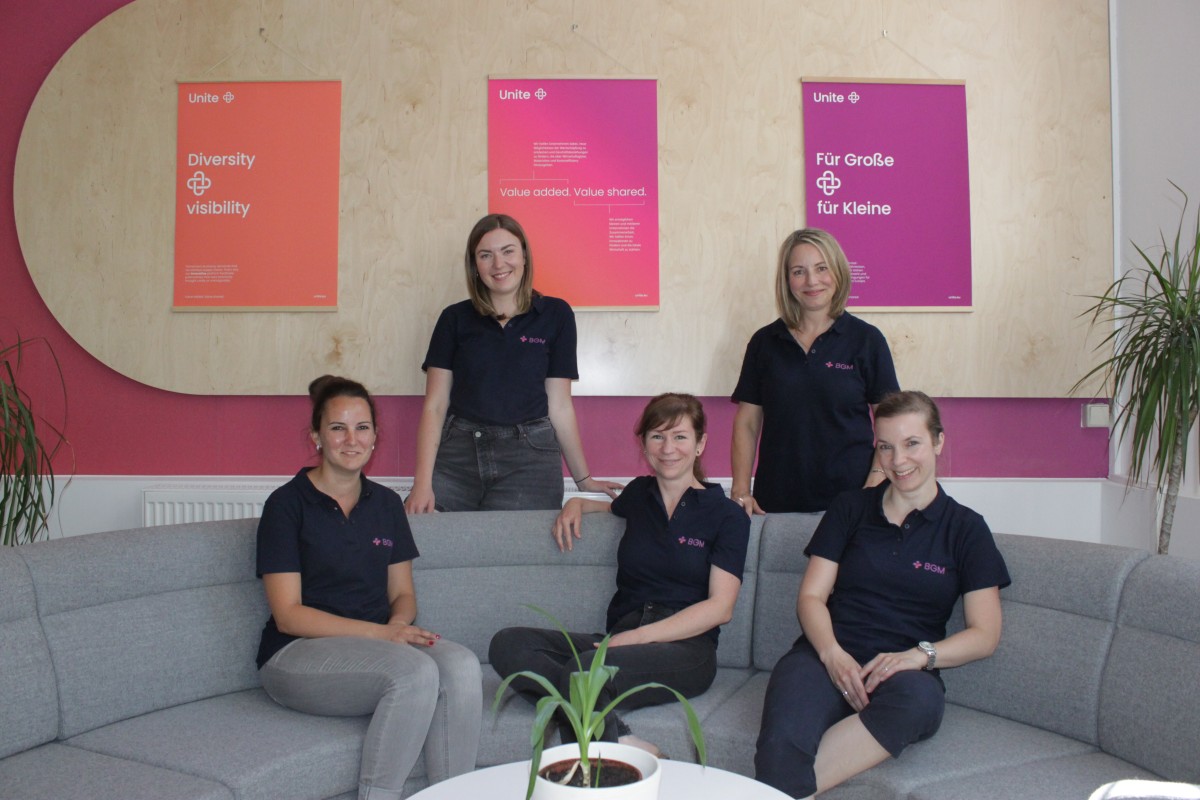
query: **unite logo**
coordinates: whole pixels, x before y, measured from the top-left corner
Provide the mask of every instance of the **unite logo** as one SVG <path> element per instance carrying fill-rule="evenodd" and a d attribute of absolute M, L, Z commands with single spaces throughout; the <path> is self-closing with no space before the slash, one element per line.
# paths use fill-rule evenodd
<path fill-rule="evenodd" d="M 214 93 L 205 91 L 206 92 L 188 92 L 188 104 L 216 104 L 222 101 L 227 104 L 232 103 L 236 98 L 233 92 L 227 91 L 222 95 L 218 95 Z"/>
<path fill-rule="evenodd" d="M 532 93 L 528 91 L 520 89 L 498 89 L 498 99 L 503 101 L 508 100 L 528 100 L 532 98 L 536 98 L 540 101 L 546 98 L 549 94 L 542 88 L 540 87 Z"/>

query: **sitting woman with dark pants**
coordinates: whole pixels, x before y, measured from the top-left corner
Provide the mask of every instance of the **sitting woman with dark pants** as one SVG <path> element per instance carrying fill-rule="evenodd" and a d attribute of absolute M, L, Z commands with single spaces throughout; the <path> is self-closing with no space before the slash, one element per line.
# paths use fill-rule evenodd
<path fill-rule="evenodd" d="M 846 492 L 833 501 L 804 552 L 811 558 L 800 586 L 797 611 L 804 634 L 774 668 L 767 690 L 755 761 L 757 779 L 800 799 L 824 791 L 902 751 L 909 744 L 932 736 L 941 724 L 945 690 L 938 671 L 990 656 L 1002 633 L 999 590 L 1011 581 L 983 517 L 949 498 L 937 483 L 935 467 L 945 439 L 936 405 L 923 393 L 905 390 L 885 397 L 875 410 L 876 451 L 886 482 L 876 487 Z M 960 595 L 963 601 L 966 628 L 946 638 L 946 624 Z"/>
<path fill-rule="evenodd" d="M 581 534 L 581 514 L 608 511 L 627 520 L 618 549 L 617 588 L 608 608 L 606 628 L 611 637 L 606 663 L 620 667 L 599 703 L 601 707 L 626 689 L 648 682 L 659 682 L 690 698 L 706 691 L 715 677 L 719 626 L 730 620 L 739 591 L 749 535 L 749 519 L 739 505 L 728 499 L 718 485 L 705 483 L 699 459 L 706 443 L 705 418 L 701 403 L 689 394 L 663 394 L 650 401 L 635 430 L 654 475 L 634 479 L 612 503 L 571 498 L 556 521 L 553 533 L 560 550 L 570 550 Z M 502 677 L 527 669 L 542 675 L 567 693 L 570 675 L 578 666 L 561 631 L 529 628 L 506 628 L 492 637 L 488 660 Z M 616 714 L 611 714 L 603 738 L 635 745 L 657 753 L 657 748 L 635 736 Z M 652 689 L 632 695 L 620 708 L 627 709 L 673 701 L 674 696 L 666 690 Z M 603 633 L 570 634 L 587 671 Z M 534 700 L 542 691 L 535 682 L 520 677 L 511 685 Z"/>
<path fill-rule="evenodd" d="M 267 499 L 258 528 L 257 565 L 271 613 L 262 633 L 257 661 L 264 690 L 279 704 L 306 713 L 333 716 L 372 715 L 362 747 L 358 794 L 359 800 L 400 800 L 408 774 L 423 751 L 429 783 L 474 770 L 482 716 L 481 676 L 478 658 L 470 651 L 414 624 L 417 610 L 411 562 L 418 554 L 399 495 L 362 475 L 376 443 L 374 402 L 361 383 L 326 375 L 310 384 L 312 408 L 311 438 L 320 463 L 304 469 Z"/>

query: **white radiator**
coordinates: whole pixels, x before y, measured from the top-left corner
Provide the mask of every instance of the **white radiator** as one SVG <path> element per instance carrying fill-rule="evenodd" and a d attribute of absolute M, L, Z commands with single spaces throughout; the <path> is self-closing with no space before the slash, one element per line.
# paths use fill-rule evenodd
<path fill-rule="evenodd" d="M 287 480 L 282 478 L 274 481 L 251 481 L 232 483 L 223 481 L 158 484 L 147 486 L 143 491 L 143 526 L 151 526 L 260 517 L 265 500 L 271 492 Z M 374 478 L 406 498 L 412 487 L 412 478 Z M 579 493 L 570 479 L 564 479 L 565 500 L 577 496 L 606 499 L 604 495 Z M 729 479 L 716 481 L 729 491 Z M 622 483 L 628 483 L 627 479 L 616 479 Z"/>
<path fill-rule="evenodd" d="M 263 504 L 272 491 L 286 481 L 282 480 L 267 482 L 225 483 L 197 483 L 159 484 L 146 487 L 143 491 L 143 526 L 153 526 L 195 522 L 255 518 L 261 516 Z M 406 496 L 411 489 L 411 479 L 379 479 L 379 482 Z"/>

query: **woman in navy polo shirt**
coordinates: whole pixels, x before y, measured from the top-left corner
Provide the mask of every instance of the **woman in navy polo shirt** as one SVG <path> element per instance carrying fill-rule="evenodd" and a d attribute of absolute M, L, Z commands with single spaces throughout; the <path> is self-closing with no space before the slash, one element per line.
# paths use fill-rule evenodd
<path fill-rule="evenodd" d="M 469 234 L 464 261 L 469 299 L 445 308 L 436 324 L 422 369 L 427 372 L 425 401 L 418 429 L 414 486 L 406 502 L 407 512 L 561 508 L 563 495 L 562 462 L 564 457 L 579 490 L 612 494 L 621 485 L 594 480 L 588 471 L 571 397 L 571 381 L 577 379 L 575 319 L 570 306 L 562 300 L 543 296 L 533 290 L 533 261 L 523 230 L 517 221 L 501 213 L 483 217 Z"/>
<path fill-rule="evenodd" d="M 875 410 L 876 447 L 886 483 L 840 495 L 825 514 L 805 551 L 810 559 L 800 586 L 796 610 L 804 633 L 773 670 L 766 694 L 755 761 L 757 779 L 799 798 L 829 789 L 937 732 L 944 709 L 944 688 L 938 671 L 991 656 L 1001 635 L 1000 589 L 1011 581 L 984 518 L 948 497 L 937 483 L 936 466 L 945 439 L 936 404 L 921 392 L 909 391 L 887 396 Z M 946 637 L 946 624 L 961 595 L 966 627 Z"/>
<path fill-rule="evenodd" d="M 606 629 L 612 636 L 606 662 L 620 669 L 606 688 L 602 705 L 626 689 L 648 682 L 660 682 L 691 698 L 707 690 L 715 676 L 718 627 L 731 619 L 741 582 L 749 533 L 749 520 L 738 505 L 729 500 L 718 485 L 705 482 L 699 458 L 706 443 L 705 414 L 699 401 L 689 394 L 664 394 L 653 399 L 643 412 L 635 431 L 654 475 L 634 479 L 612 503 L 574 498 L 568 502 L 556 521 L 553 534 L 560 550 L 570 550 L 581 534 L 581 514 L 608 511 L 627 520 L 618 549 L 616 591 L 608 607 Z M 493 636 L 488 660 L 502 677 L 527 669 L 554 681 L 565 694 L 576 663 L 564 637 L 558 630 L 507 628 Z M 656 752 L 657 748 L 636 737 L 616 715 L 610 715 L 604 736 Z M 621 707 L 627 709 L 673 701 L 673 694 L 660 688 L 633 694 Z M 603 634 L 572 634 L 586 671 Z M 525 695 L 536 697 L 541 690 L 535 682 L 521 678 L 512 685 Z"/>
<path fill-rule="evenodd" d="M 359 797 L 374 800 L 400 800 L 407 776 L 423 749 L 428 779 L 433 783 L 474 769 L 482 715 L 480 665 L 472 652 L 414 624 L 417 611 L 411 562 L 418 554 L 399 495 L 362 475 L 376 443 L 374 402 L 361 383 L 326 375 L 309 385 L 312 408 L 311 437 L 321 463 L 304 469 L 267 499 L 257 531 L 257 573 L 262 578 L 271 614 L 262 633 L 257 661 L 264 690 L 280 704 L 306 713 L 335 716 L 372 715 L 361 753 Z"/>
<path fill-rule="evenodd" d="M 873 460 L 871 406 L 899 388 L 890 351 L 882 332 L 844 310 L 852 286 L 847 260 L 838 242 L 824 230 L 802 229 L 790 234 L 780 247 L 775 285 L 776 307 L 781 318 L 754 333 L 747 347 L 739 379 L 731 399 L 738 403 L 731 440 L 732 497 L 750 513 L 824 511 L 836 495 L 849 489 L 878 484 L 884 476 Z M 757 447 L 758 465 L 751 493 L 751 476 Z"/>

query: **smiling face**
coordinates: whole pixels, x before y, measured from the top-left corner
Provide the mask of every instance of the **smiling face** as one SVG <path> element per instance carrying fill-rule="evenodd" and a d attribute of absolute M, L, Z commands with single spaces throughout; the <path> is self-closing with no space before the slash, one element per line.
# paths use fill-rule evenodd
<path fill-rule="evenodd" d="M 896 489 L 906 494 L 921 493 L 936 493 L 936 476 L 937 458 L 941 453 L 945 436 L 939 433 L 936 437 L 931 433 L 925 415 L 915 412 L 875 419 L 876 443 L 880 466 Z"/>
<path fill-rule="evenodd" d="M 494 304 L 500 297 L 512 297 L 520 287 L 525 268 L 525 255 L 520 240 L 512 233 L 502 228 L 497 228 L 486 233 L 480 240 L 474 251 L 474 264 L 480 279 L 489 292 L 490 298 Z"/>
<path fill-rule="evenodd" d="M 818 248 L 811 244 L 803 243 L 794 247 L 788 257 L 787 264 L 788 287 L 793 297 L 799 302 L 805 313 L 821 313 L 828 314 L 837 288 L 837 281 L 833 271 Z"/>
<path fill-rule="evenodd" d="M 701 454 L 706 443 L 707 434 L 697 437 L 692 421 L 685 415 L 676 420 L 648 431 L 643 436 L 643 445 L 647 462 L 658 478 L 665 481 L 684 480 L 691 481 L 694 475 L 693 466 L 696 460 Z"/>
<path fill-rule="evenodd" d="M 347 472 L 360 472 L 370 459 L 376 440 L 376 432 L 370 405 L 359 397 L 336 396 L 328 400 L 322 412 L 320 429 L 311 433 L 314 444 L 319 447 L 325 467 Z"/>

